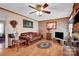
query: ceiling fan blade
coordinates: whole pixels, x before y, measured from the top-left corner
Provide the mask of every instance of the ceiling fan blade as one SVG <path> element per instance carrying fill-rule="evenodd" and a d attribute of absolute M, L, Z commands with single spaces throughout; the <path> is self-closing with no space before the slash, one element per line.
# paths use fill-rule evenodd
<path fill-rule="evenodd" d="M 49 14 L 52 12 L 43 10 L 42 12 Z"/>
<path fill-rule="evenodd" d="M 32 12 L 28 13 L 31 14 L 36 12 L 38 11 L 34 11 Z"/>
<path fill-rule="evenodd" d="M 46 2 L 43 6 L 43 8 L 49 7 L 48 6 L 48 4 Z"/>
<path fill-rule="evenodd" d="M 36 8 L 30 5 L 28 7 L 32 8 L 36 10 L 38 10 Z"/>

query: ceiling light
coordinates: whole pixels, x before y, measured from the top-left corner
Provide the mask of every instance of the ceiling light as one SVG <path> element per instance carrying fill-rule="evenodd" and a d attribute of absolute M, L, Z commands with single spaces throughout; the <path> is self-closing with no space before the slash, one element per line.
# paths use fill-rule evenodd
<path fill-rule="evenodd" d="M 40 16 L 44 13 L 41 11 L 37 11 L 36 14 Z"/>

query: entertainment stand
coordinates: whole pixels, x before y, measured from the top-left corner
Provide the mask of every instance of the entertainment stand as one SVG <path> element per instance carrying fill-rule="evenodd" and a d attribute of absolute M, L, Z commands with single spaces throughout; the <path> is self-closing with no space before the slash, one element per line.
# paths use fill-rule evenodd
<path fill-rule="evenodd" d="M 64 42 L 67 40 L 63 39 L 55 38 L 55 39 L 59 44 L 64 45 Z"/>

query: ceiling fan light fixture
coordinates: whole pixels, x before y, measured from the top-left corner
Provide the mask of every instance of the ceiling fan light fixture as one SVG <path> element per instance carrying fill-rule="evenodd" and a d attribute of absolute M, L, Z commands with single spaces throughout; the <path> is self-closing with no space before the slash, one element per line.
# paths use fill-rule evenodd
<path fill-rule="evenodd" d="M 44 13 L 41 11 L 37 11 L 36 14 L 40 16 Z"/>
<path fill-rule="evenodd" d="M 31 14 L 36 12 L 36 15 L 41 16 L 42 16 L 43 13 L 50 14 L 51 12 L 47 10 L 48 4 L 46 3 L 43 5 L 37 4 L 36 7 L 34 7 L 30 5 L 29 6 L 30 8 L 35 9 L 35 11 L 30 13 Z"/>

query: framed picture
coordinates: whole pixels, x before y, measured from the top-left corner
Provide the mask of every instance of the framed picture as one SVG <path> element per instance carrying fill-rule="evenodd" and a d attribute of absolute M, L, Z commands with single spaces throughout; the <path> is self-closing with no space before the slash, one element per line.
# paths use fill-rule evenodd
<path fill-rule="evenodd" d="M 30 21 L 23 19 L 23 27 L 26 28 L 33 28 L 33 23 L 34 22 Z"/>
<path fill-rule="evenodd" d="M 56 21 L 52 22 L 48 22 L 47 24 L 47 28 L 50 29 L 56 29 L 57 23 Z"/>

